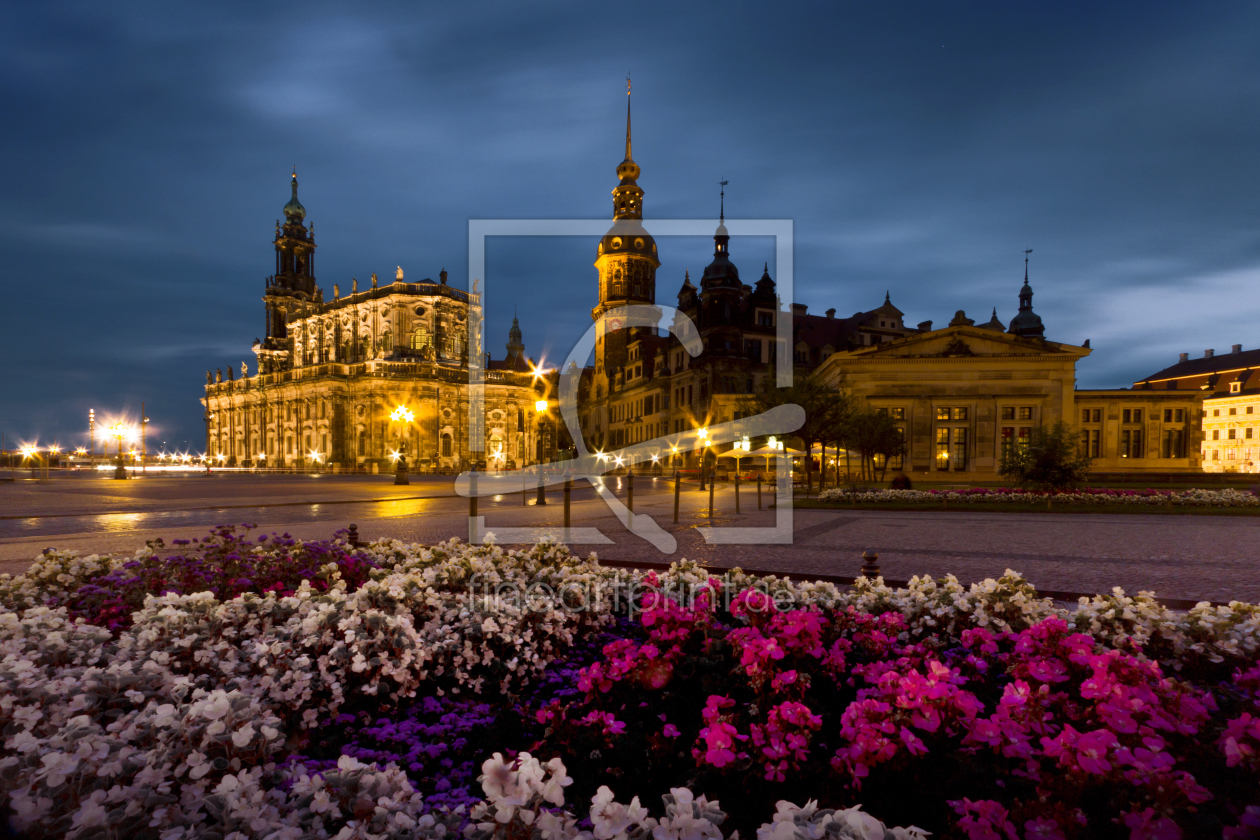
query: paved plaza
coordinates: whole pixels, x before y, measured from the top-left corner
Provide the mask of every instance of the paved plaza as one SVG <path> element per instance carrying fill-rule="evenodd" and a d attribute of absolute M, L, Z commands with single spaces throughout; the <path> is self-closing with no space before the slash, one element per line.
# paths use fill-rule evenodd
<path fill-rule="evenodd" d="M 674 555 L 664 555 L 627 529 L 587 485 L 579 482 L 572 498 L 572 526 L 599 528 L 611 544 L 574 546 L 607 559 L 657 562 L 686 557 L 716 567 L 736 566 L 794 574 L 856 575 L 863 550 L 878 550 L 883 573 L 891 579 L 952 573 L 967 583 L 1015 569 L 1042 589 L 1083 592 L 1148 589 L 1171 598 L 1260 601 L 1260 517 L 1228 516 L 1002 513 L 952 511 L 794 510 L 792 545 L 708 545 L 698 528 L 709 524 L 708 495 L 694 483 L 683 484 L 678 525 L 672 523 L 673 481 L 639 478 L 635 481 L 635 512 L 650 515 L 678 541 Z M 301 538 L 325 538 L 354 521 L 363 538 L 392 537 L 429 543 L 468 533 L 468 500 L 455 495 L 453 477 L 413 477 L 410 486 L 394 486 L 391 476 L 219 474 L 211 476 L 151 476 L 123 482 L 86 474 L 55 475 L 50 483 L 23 481 L 0 484 L 0 572 L 20 572 L 46 547 L 73 549 L 82 553 L 129 552 L 158 536 L 166 541 L 199 536 L 218 524 L 251 523 L 266 532 L 285 532 Z M 560 533 L 563 493 L 553 488 L 546 508 L 534 506 L 535 489 L 519 492 L 479 501 L 488 531 L 508 527 L 544 527 Z M 773 524 L 774 511 L 757 511 L 755 487 L 741 488 L 742 513 L 735 514 L 732 486 L 719 484 L 715 497 L 713 525 L 763 527 Z M 624 501 L 625 479 L 609 478 L 609 487 Z"/>

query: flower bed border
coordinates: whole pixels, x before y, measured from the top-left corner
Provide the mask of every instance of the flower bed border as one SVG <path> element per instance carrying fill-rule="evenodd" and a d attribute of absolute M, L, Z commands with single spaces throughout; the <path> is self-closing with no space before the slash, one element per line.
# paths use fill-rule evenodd
<path fill-rule="evenodd" d="M 798 574 L 739 566 L 739 570 L 748 575 L 756 577 L 774 577 L 800 583 L 822 582 L 840 586 L 853 586 L 863 575 L 853 576 L 834 575 L 813 572 Z M 628 561 L 600 558 L 599 563 L 603 566 L 633 570 L 658 571 L 668 571 L 672 565 L 666 562 L 644 561 Z M 1229 602 L 1213 601 L 1202 599 L 1169 598 L 1153 596 L 1153 600 L 1170 610 L 1189 611 L 1199 604 L 1206 603 L 1214 607 L 1229 606 Z M 1038 596 L 1056 601 L 1076 602 L 1083 598 L 1088 600 L 1103 593 L 1089 593 L 1042 589 L 1037 587 Z M 909 581 L 879 577 L 885 586 L 896 589 L 908 589 Z M 735 567 L 719 567 L 698 563 L 699 567 L 715 574 L 732 571 Z"/>

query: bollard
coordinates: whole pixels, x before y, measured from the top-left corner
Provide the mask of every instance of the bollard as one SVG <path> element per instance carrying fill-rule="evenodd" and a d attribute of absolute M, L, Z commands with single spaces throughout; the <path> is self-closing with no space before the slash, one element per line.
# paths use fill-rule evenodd
<path fill-rule="evenodd" d="M 567 477 L 565 479 L 563 501 L 565 538 L 567 542 L 570 526 L 570 509 L 571 501 L 572 479 Z"/>
<path fill-rule="evenodd" d="M 709 511 L 708 516 L 711 521 L 713 517 L 714 505 L 714 499 L 715 471 L 709 475 Z"/>
<path fill-rule="evenodd" d="M 880 568 L 878 564 L 879 554 L 876 552 L 868 550 L 863 553 L 862 558 L 861 576 L 866 578 L 872 580 L 880 576 Z"/>
<path fill-rule="evenodd" d="M 674 490 L 674 499 L 673 522 L 676 523 L 679 521 L 679 511 L 680 491 L 681 481 L 680 472 L 677 468 L 674 473 L 674 479 L 675 483 Z"/>
<path fill-rule="evenodd" d="M 735 512 L 740 514 L 740 504 L 739 489 L 740 483 L 738 470 L 735 475 L 734 483 L 735 503 Z"/>
<path fill-rule="evenodd" d="M 351 548 L 357 548 L 361 545 L 358 532 L 357 525 L 353 523 L 349 525 L 347 538 L 348 544 Z"/>
<path fill-rule="evenodd" d="M 758 474 L 757 481 L 757 497 L 758 511 L 762 510 L 762 478 L 760 474 Z"/>

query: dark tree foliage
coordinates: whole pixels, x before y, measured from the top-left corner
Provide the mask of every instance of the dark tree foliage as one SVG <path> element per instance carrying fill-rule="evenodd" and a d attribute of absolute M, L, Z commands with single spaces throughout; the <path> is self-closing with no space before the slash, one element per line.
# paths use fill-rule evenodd
<path fill-rule="evenodd" d="M 1061 421 L 1049 427 L 1037 426 L 1032 429 L 1028 443 L 1023 446 L 1014 446 L 1003 454 L 999 472 L 1004 477 L 1014 480 L 1022 487 L 1046 491 L 1057 491 L 1075 488 L 1083 482 L 1092 462 L 1091 458 L 1079 447 L 1079 434 Z"/>
<path fill-rule="evenodd" d="M 852 412 L 847 424 L 849 430 L 847 441 L 849 448 L 860 454 L 860 474 L 863 479 L 882 481 L 890 459 L 904 455 L 906 447 L 904 437 L 894 421 L 887 414 L 868 407 Z"/>

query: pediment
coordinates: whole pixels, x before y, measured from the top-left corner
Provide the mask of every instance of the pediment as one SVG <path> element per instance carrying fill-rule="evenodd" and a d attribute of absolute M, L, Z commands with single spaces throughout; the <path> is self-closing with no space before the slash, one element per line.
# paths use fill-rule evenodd
<path fill-rule="evenodd" d="M 846 354 L 853 357 L 957 357 L 1032 355 L 1060 354 L 1083 356 L 1090 354 L 1088 348 L 1020 337 L 974 326 L 956 326 L 903 337 L 893 341 L 857 349 Z"/>

